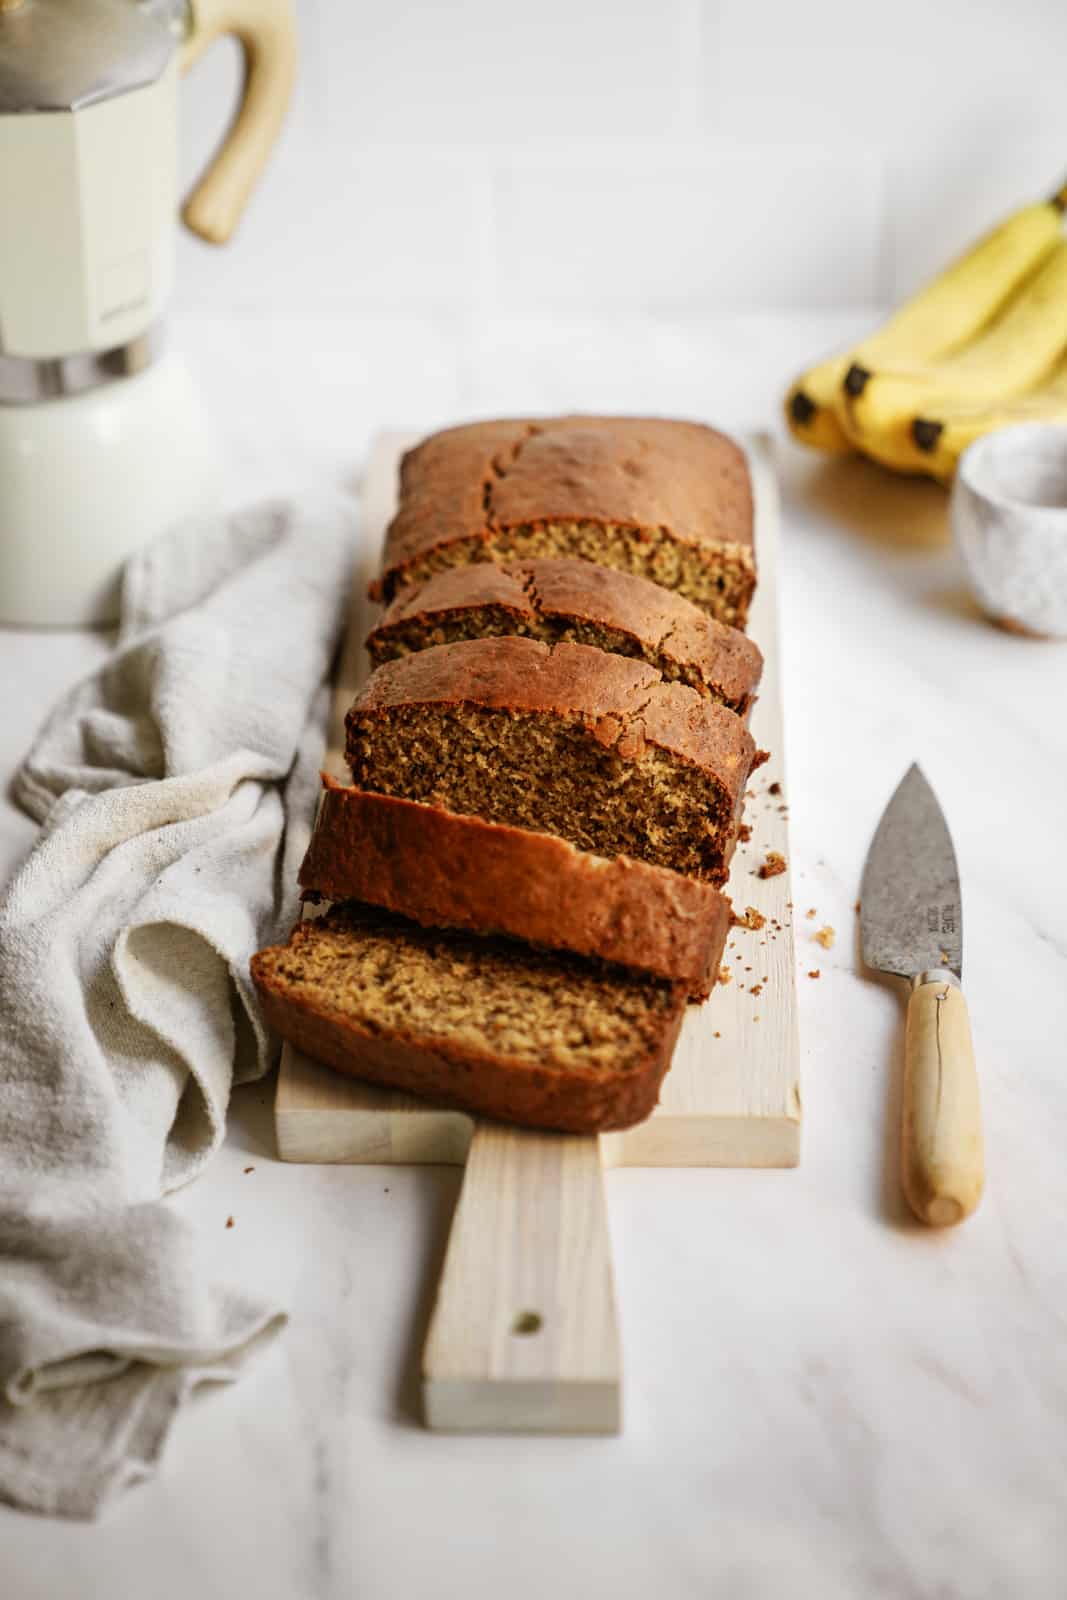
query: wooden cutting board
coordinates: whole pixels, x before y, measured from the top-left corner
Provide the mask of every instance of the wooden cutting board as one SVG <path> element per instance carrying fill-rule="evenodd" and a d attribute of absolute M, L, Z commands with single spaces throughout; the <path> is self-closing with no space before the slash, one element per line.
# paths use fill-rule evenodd
<path fill-rule="evenodd" d="M 281 1159 L 298 1162 L 465 1163 L 466 1169 L 422 1366 L 426 1420 L 431 1427 L 471 1431 L 616 1432 L 621 1422 L 621 1364 L 602 1171 L 616 1165 L 782 1167 L 798 1163 L 801 1113 L 790 871 L 761 879 L 757 870 L 772 851 L 789 860 L 777 607 L 778 502 L 768 438 L 746 439 L 755 492 L 759 584 L 748 627 L 765 654 L 765 671 L 750 726 L 758 745 L 771 751 L 771 760 L 753 776 L 745 817 L 752 837 L 736 851 L 728 888 L 738 917 L 750 907 L 765 921 L 760 928 L 734 927 L 724 959 L 731 975 L 702 1007 L 690 1006 L 657 1110 L 645 1123 L 627 1131 L 586 1138 L 510 1129 L 341 1077 L 285 1046 L 276 1093 L 276 1132 Z M 376 440 L 363 482 L 361 555 L 354 577 L 351 620 L 338 674 L 325 768 L 345 779 L 343 716 L 368 670 L 362 642 L 373 620 L 365 586 L 378 564 L 383 531 L 393 511 L 398 460 L 412 436 L 385 433 Z"/>

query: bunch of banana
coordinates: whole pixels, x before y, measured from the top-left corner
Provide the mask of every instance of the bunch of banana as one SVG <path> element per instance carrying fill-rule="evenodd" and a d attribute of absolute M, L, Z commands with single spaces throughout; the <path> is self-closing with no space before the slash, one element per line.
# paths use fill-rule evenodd
<path fill-rule="evenodd" d="M 989 405 L 962 405 L 944 407 L 937 418 L 918 417 L 913 426 L 916 444 L 924 454 L 924 470 L 945 483 L 950 483 L 963 450 L 977 438 L 993 429 L 1025 422 L 1052 422 L 1067 423 L 1067 359 L 1063 359 L 1044 383 L 1011 399 Z"/>
<path fill-rule="evenodd" d="M 851 350 L 811 369 L 795 381 L 786 398 L 786 419 L 795 437 L 816 449 L 833 452 L 857 449 L 896 469 L 951 479 L 959 453 L 975 437 L 1019 416 L 1067 419 L 1067 245 L 1062 230 L 1067 184 L 1051 200 L 1025 207 L 1002 223 L 904 305 L 879 329 Z"/>

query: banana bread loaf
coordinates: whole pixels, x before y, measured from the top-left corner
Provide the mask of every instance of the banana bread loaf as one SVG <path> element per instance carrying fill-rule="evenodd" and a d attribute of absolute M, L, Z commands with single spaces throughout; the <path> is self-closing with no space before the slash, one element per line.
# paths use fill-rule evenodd
<path fill-rule="evenodd" d="M 372 597 L 391 601 L 398 589 L 450 566 L 548 556 L 577 557 L 643 576 L 682 594 L 724 622 L 743 628 L 756 579 L 751 486 L 744 453 L 731 439 L 701 424 L 669 420 L 572 416 L 535 421 L 513 420 L 469 424 L 432 435 L 403 458 L 399 506 L 387 534 L 380 577 L 372 587 Z"/>
<path fill-rule="evenodd" d="M 259 951 L 251 965 L 266 1021 L 297 1048 L 347 1074 L 496 1119 L 580 1134 L 625 1127 L 645 1118 L 654 1107 L 684 1012 L 684 989 L 507 941 L 424 929 L 384 912 L 349 903 L 297 924 L 287 944 Z"/>
<path fill-rule="evenodd" d="M 316 825 L 298 877 L 305 892 L 334 901 L 357 900 L 398 912 L 422 925 L 505 935 L 549 948 L 566 950 L 682 983 L 693 998 L 706 999 L 717 975 L 732 914 L 729 900 L 710 885 L 624 857 L 611 860 L 584 853 L 559 837 L 458 815 L 436 807 L 343 786 L 323 774 L 324 792 Z"/>
<path fill-rule="evenodd" d="M 610 857 L 624 855 L 720 884 L 726 877 L 749 773 L 758 760 L 751 736 L 739 716 L 683 685 L 665 682 L 652 667 L 584 645 L 565 643 L 552 647 L 528 638 L 500 637 L 444 644 L 386 662 L 374 672 L 346 715 L 347 753 L 356 787 L 433 804 L 490 821 L 556 834 L 587 851 Z"/>
<path fill-rule="evenodd" d="M 738 630 L 718 622 L 687 599 L 646 579 L 586 561 L 548 558 L 498 566 L 488 562 L 447 569 L 400 591 L 365 643 L 374 664 L 433 645 L 471 638 L 515 634 L 554 643 L 568 640 L 647 661 L 668 681 L 679 681 L 745 715 L 754 696 L 762 670 L 762 656 L 755 643 Z"/>

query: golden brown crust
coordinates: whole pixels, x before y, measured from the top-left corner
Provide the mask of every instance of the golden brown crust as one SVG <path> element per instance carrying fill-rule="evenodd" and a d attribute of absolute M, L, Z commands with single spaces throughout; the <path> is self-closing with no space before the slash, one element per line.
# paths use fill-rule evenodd
<path fill-rule="evenodd" d="M 253 962 L 253 971 L 265 1021 L 274 1031 L 304 1053 L 346 1075 L 498 1121 L 565 1132 L 587 1134 L 625 1128 L 644 1120 L 654 1110 L 685 1009 L 680 1006 L 659 1054 L 647 1063 L 645 1071 L 622 1080 L 593 1076 L 580 1080 L 552 1068 L 525 1069 L 520 1079 L 507 1061 L 472 1055 L 453 1055 L 419 1040 L 385 1036 L 362 1030 L 346 1019 L 322 1015 L 272 986 Z"/>
<path fill-rule="evenodd" d="M 607 629 L 619 637 L 618 649 L 630 656 L 658 657 L 670 672 L 743 714 L 752 700 L 762 672 L 762 656 L 757 645 L 737 629 L 717 621 L 680 594 L 640 576 L 577 559 L 545 558 L 499 565 L 483 563 L 445 569 L 426 580 L 402 588 L 366 641 L 373 660 L 381 662 L 397 652 L 393 640 L 411 640 L 413 628 L 422 628 L 433 644 L 433 629 L 459 628 L 465 614 L 492 612 L 492 633 L 530 633 L 564 626 Z M 611 642 L 586 640 L 613 650 Z"/>
<path fill-rule="evenodd" d="M 496 454 L 509 451 L 517 437 L 521 437 L 527 424 L 506 420 L 443 430 L 406 452 L 401 462 L 399 508 L 387 532 L 382 567 L 404 564 L 416 552 L 435 547 L 486 529 L 484 491 Z"/>
<path fill-rule="evenodd" d="M 730 902 L 711 885 L 624 857 L 613 860 L 593 856 L 557 837 L 458 815 L 437 807 L 342 786 L 323 774 L 324 792 L 316 827 L 298 877 L 302 887 L 336 901 L 356 899 L 393 910 L 425 926 L 462 928 L 489 934 L 502 934 L 550 948 L 567 950 L 683 983 L 692 996 L 705 999 L 714 983 L 731 918 Z"/>
<path fill-rule="evenodd" d="M 534 521 L 579 520 L 612 522 L 640 528 L 666 526 L 681 541 L 697 545 L 752 544 L 751 486 L 743 452 L 731 439 L 701 424 L 663 419 L 582 417 L 574 416 L 532 425 L 491 489 L 493 520 L 498 527 Z"/>
<path fill-rule="evenodd" d="M 647 743 L 656 745 L 711 773 L 733 797 L 741 796 L 755 755 L 755 744 L 740 717 L 679 683 L 668 683 L 649 665 L 568 641 L 553 647 L 531 639 L 507 636 L 456 642 L 388 661 L 374 672 L 346 715 L 350 759 L 357 757 L 351 730 L 396 706 L 473 704 L 483 707 L 581 718 L 598 740 L 624 759 L 639 759 Z"/>
<path fill-rule="evenodd" d="M 524 569 L 543 563 L 479 563 L 470 566 L 446 568 L 426 580 L 414 583 L 402 589 L 382 615 L 366 641 L 368 645 L 399 623 L 427 619 L 440 612 L 487 606 L 498 606 L 510 610 L 523 619 L 532 620 L 536 614 L 536 608 L 523 580 Z"/>
<path fill-rule="evenodd" d="M 494 538 L 520 526 L 581 523 L 632 529 L 635 535 L 662 534 L 715 560 L 726 550 L 739 554 L 754 575 L 752 489 L 743 451 L 729 438 L 699 423 L 647 418 L 566 416 L 535 421 L 516 419 L 469 424 L 432 435 L 403 458 L 399 509 L 387 532 L 381 576 L 374 588 L 377 597 L 390 598 L 415 562 L 464 541 L 485 547 L 484 559 L 492 559 Z"/>
<path fill-rule="evenodd" d="M 399 1028 L 383 1029 L 303 992 L 287 972 L 288 958 L 315 935 L 315 922 L 298 923 L 287 946 L 269 947 L 252 957 L 251 972 L 268 1026 L 298 1049 L 345 1074 L 497 1120 L 528 1126 L 585 1134 L 627 1127 L 646 1118 L 655 1106 L 684 1015 L 684 990 L 666 991 L 638 1060 L 624 1071 L 584 1070 L 554 1064 L 539 1056 L 536 1063 L 440 1036 L 430 1039 Z M 358 915 L 353 918 L 352 938 L 359 938 Z"/>

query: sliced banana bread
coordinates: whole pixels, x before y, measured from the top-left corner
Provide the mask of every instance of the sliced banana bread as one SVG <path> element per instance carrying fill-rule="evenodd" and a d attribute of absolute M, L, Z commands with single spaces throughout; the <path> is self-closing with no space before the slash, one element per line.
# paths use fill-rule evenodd
<path fill-rule="evenodd" d="M 625 1127 L 645 1118 L 654 1107 L 684 1012 L 684 989 L 510 942 L 424 929 L 386 913 L 350 903 L 298 924 L 286 945 L 261 950 L 252 960 L 252 973 L 268 1024 L 297 1048 L 347 1074 L 503 1121 L 580 1133 Z"/>
<path fill-rule="evenodd" d="M 647 579 L 587 561 L 547 558 L 499 566 L 486 562 L 445 570 L 401 590 L 366 641 L 373 664 L 431 646 L 475 637 L 522 635 L 553 644 L 567 639 L 649 662 L 667 681 L 679 681 L 745 715 L 762 674 L 762 655 L 755 643 L 737 629 L 718 622 L 686 598 Z"/>
<path fill-rule="evenodd" d="M 611 857 L 622 855 L 721 884 L 727 873 L 748 776 L 758 759 L 752 738 L 737 715 L 679 683 L 667 683 L 653 667 L 585 645 L 562 643 L 554 647 L 522 637 L 498 637 L 440 645 L 386 662 L 374 672 L 346 715 L 347 753 L 356 787 L 438 805 L 486 820 L 556 834 L 585 850 Z"/>
<path fill-rule="evenodd" d="M 482 933 L 507 935 L 549 948 L 566 950 L 683 983 L 692 997 L 706 999 L 718 973 L 731 916 L 730 901 L 709 884 L 623 857 L 611 859 L 585 853 L 558 837 L 459 815 L 436 807 L 343 786 L 323 774 L 324 791 L 316 825 L 298 877 L 304 891 L 335 901 L 358 900 L 398 912 L 425 926 L 460 928 Z"/>
<path fill-rule="evenodd" d="M 744 452 L 726 436 L 697 423 L 656 419 L 569 416 L 538 421 L 512 420 L 476 423 L 436 433 L 406 455 L 402 464 L 399 507 L 387 534 L 380 577 L 372 588 L 373 597 L 390 601 L 399 588 L 449 566 L 550 556 L 577 557 L 642 576 L 686 596 L 722 621 L 744 628 L 756 578 L 751 485 Z"/>

